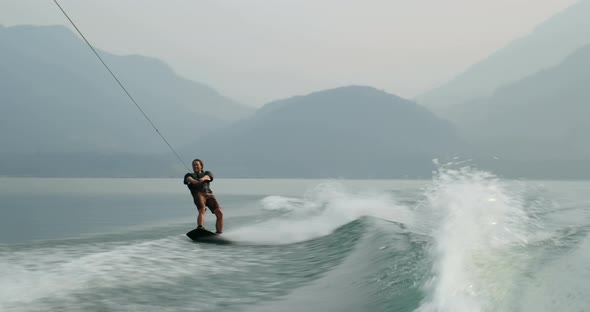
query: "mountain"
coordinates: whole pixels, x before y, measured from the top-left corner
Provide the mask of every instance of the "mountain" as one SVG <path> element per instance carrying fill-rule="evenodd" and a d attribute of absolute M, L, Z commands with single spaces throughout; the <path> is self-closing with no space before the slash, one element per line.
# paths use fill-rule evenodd
<path fill-rule="evenodd" d="M 449 158 L 465 150 L 465 146 L 457 137 L 451 123 L 436 117 L 426 109 L 412 102 L 370 87 L 351 86 L 317 92 L 304 96 L 298 96 L 269 103 L 252 116 L 241 120 L 220 131 L 199 139 L 189 150 L 183 151 L 188 155 L 204 160 L 206 167 L 223 176 L 258 177 L 352 178 L 374 178 L 431 177 L 433 158 Z"/>
<path fill-rule="evenodd" d="M 13 142 L 6 150 L 29 152 L 34 144 L 34 151 L 56 152 L 73 151 L 131 152 L 140 149 L 152 152 L 162 151 L 161 142 L 139 111 L 127 97 L 86 45 L 64 26 L 16 26 L 0 28 L 0 95 L 2 123 L 4 130 L 10 130 L 12 136 L 2 135 L 2 143 Z M 193 82 L 178 76 L 165 64 L 158 60 L 141 56 L 118 56 L 99 50 L 100 54 L 162 133 L 176 145 L 182 144 L 201 133 L 248 115 L 254 110 L 222 96 L 207 86 Z"/>
<path fill-rule="evenodd" d="M 542 71 L 499 89 L 490 97 L 474 103 L 466 103 L 460 121 L 459 126 L 466 139 L 486 153 L 496 155 L 504 171 L 511 171 L 527 177 L 544 177 L 581 178 L 590 176 L 590 168 L 587 164 L 590 159 L 590 147 L 587 136 L 590 131 L 588 119 L 590 115 L 590 90 L 587 86 L 590 82 L 590 44 L 573 53 L 558 65 Z"/>
<path fill-rule="evenodd" d="M 0 27 L 0 134 L 0 156 L 8 168 L 27 167 L 18 159 L 29 159 L 31 155 L 37 155 L 40 160 L 44 155 L 61 163 L 66 169 L 68 163 L 81 162 L 91 154 L 99 154 L 110 159 L 118 153 L 129 159 L 132 154 L 168 158 L 169 149 L 84 42 L 64 26 L 15 26 L 11 27 Z M 98 50 L 99 54 L 110 67 L 161 133 L 174 147 L 179 148 L 198 137 L 252 113 L 254 109 L 240 104 L 221 95 L 208 86 L 188 80 L 177 75 L 164 63 L 156 59 L 137 55 L 120 56 Z M 28 174 L 43 174 L 33 171 Z"/>
<path fill-rule="evenodd" d="M 539 25 L 531 34 L 512 42 L 507 46 L 495 52 L 485 59 L 471 67 L 445 84 L 416 98 L 417 102 L 450 119 L 455 120 L 454 112 L 449 112 L 448 109 L 465 102 L 488 97 L 498 88 L 517 81 L 536 72 L 559 64 L 566 56 L 590 42 L 590 38 L 587 33 L 590 28 L 590 1 L 584 0 L 578 2 Z"/>

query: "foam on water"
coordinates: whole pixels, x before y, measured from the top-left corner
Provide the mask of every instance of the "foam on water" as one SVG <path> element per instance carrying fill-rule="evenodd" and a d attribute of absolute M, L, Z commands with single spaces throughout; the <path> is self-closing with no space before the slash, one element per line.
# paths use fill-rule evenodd
<path fill-rule="evenodd" d="M 304 241 L 327 235 L 339 227 L 365 216 L 370 216 L 378 218 L 407 224 L 412 223 L 412 212 L 406 207 L 397 203 L 390 193 L 365 190 L 350 190 L 340 183 L 336 182 L 329 182 L 320 184 L 306 192 L 303 199 L 275 196 L 266 197 L 262 201 L 263 207 L 268 210 L 279 210 L 289 212 L 280 216 L 261 223 L 226 232 L 224 235 L 233 240 L 262 244 L 286 244 Z"/>
<path fill-rule="evenodd" d="M 261 200 L 262 207 L 264 210 L 277 211 L 291 211 L 299 207 L 304 206 L 305 202 L 299 198 L 295 198 L 280 196 L 267 196 Z"/>
<path fill-rule="evenodd" d="M 517 189 L 511 189 L 500 180 L 491 174 L 467 168 L 455 170 L 443 167 L 435 178 L 432 188 L 428 192 L 428 204 L 432 214 L 439 223 L 433 234 L 433 244 L 430 252 L 433 262 L 432 275 L 424 286 L 426 296 L 418 311 L 422 312 L 437 311 L 468 312 L 511 310 L 507 307 L 512 300 L 511 296 L 517 293 L 514 274 L 523 271 L 529 260 L 527 252 L 519 252 L 528 242 L 530 221 L 525 212 Z"/>
<path fill-rule="evenodd" d="M 26 306 L 31 309 L 34 304 L 43 304 L 37 300 L 48 298 L 52 299 L 73 300 L 72 295 L 92 289 L 115 287 L 130 287 L 148 283 L 152 285 L 174 283 L 176 278 L 195 273 L 206 268 L 208 272 L 215 270 L 215 259 L 201 255 L 197 258 L 198 246 L 188 250 L 185 245 L 190 243 L 175 237 L 150 241 L 119 245 L 108 243 L 97 243 L 86 245 L 68 245 L 19 251 L 4 254 L 0 252 L 0 277 L 0 290 L 0 311 L 19 310 L 19 306 Z"/>

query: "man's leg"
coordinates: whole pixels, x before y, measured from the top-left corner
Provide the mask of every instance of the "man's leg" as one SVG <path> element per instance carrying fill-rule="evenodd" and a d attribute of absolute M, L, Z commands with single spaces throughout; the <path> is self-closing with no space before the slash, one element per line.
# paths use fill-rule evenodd
<path fill-rule="evenodd" d="M 223 212 L 221 208 L 219 207 L 214 211 L 214 215 L 215 213 L 217 219 L 216 222 L 216 232 L 219 234 L 223 232 Z"/>
<path fill-rule="evenodd" d="M 198 214 L 197 223 L 199 228 L 204 227 L 204 222 L 206 211 L 205 199 L 203 195 L 201 193 L 197 193 L 196 197 L 195 198 L 195 206 L 196 204 L 198 210 Z"/>
<path fill-rule="evenodd" d="M 198 217 L 197 221 L 198 227 L 204 227 L 204 220 L 206 212 L 206 208 L 204 207 L 202 207 L 198 209 Z"/>
<path fill-rule="evenodd" d="M 220 234 L 221 233 L 223 232 L 223 212 L 216 198 L 213 194 L 208 194 L 207 196 L 206 205 L 211 209 L 212 213 L 216 215 L 217 220 L 216 221 L 216 233 Z"/>

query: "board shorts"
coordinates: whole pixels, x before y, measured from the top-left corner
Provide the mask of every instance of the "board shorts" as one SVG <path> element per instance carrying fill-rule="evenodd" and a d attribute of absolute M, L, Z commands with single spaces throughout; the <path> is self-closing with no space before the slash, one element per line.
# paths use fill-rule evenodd
<path fill-rule="evenodd" d="M 197 192 L 193 194 L 194 203 L 199 210 L 203 208 L 208 207 L 213 214 L 220 206 L 217 200 L 213 194 L 214 193 L 199 192 Z"/>

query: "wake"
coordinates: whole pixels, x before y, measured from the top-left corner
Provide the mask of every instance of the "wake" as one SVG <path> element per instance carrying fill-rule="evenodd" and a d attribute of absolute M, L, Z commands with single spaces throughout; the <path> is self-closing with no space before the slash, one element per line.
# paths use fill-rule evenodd
<path fill-rule="evenodd" d="M 264 198 L 261 202 L 263 209 L 280 213 L 280 215 L 252 226 L 245 227 L 224 233 L 227 237 L 233 241 L 257 244 L 268 244 L 275 245 L 288 244 L 310 240 L 328 235 L 334 232 L 337 228 L 366 216 L 372 217 L 410 225 L 413 221 L 413 212 L 407 207 L 400 204 L 388 192 L 367 190 L 354 192 L 340 183 L 335 182 L 321 183 L 307 192 L 302 199 L 278 196 L 271 196 Z"/>

